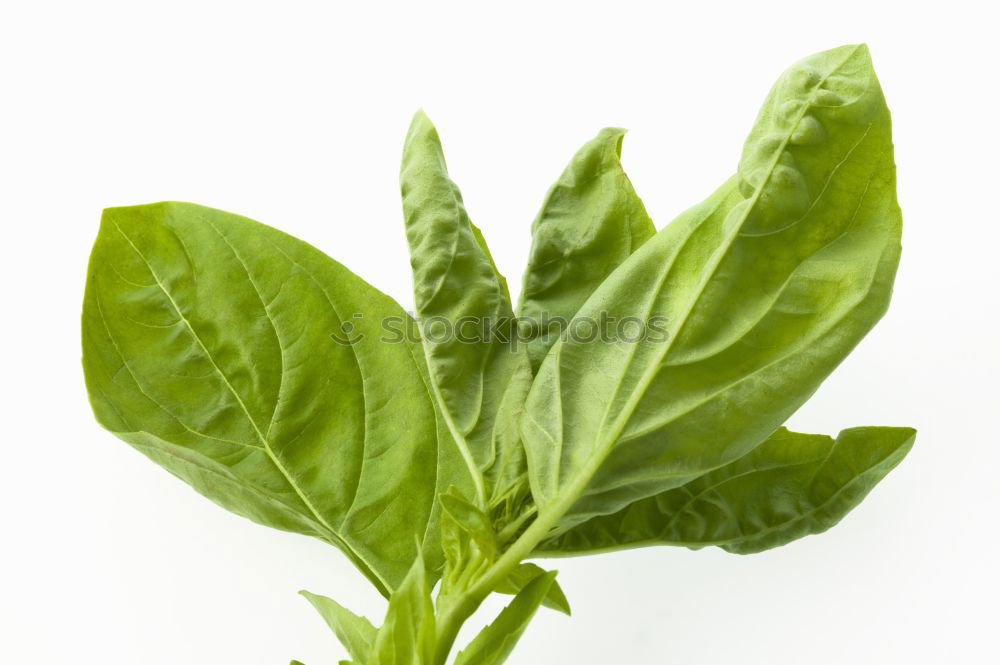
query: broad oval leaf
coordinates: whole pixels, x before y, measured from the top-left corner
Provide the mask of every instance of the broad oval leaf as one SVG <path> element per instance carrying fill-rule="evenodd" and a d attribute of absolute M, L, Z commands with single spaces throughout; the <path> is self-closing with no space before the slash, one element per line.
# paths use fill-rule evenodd
<path fill-rule="evenodd" d="M 276 230 L 236 215 L 191 204 L 162 203 L 106 210 L 90 262 L 83 316 L 83 364 L 92 405 L 99 423 L 222 506 L 265 525 L 315 536 L 340 547 L 384 594 L 399 584 L 415 557 L 415 539 L 425 543 L 430 560 L 442 560 L 435 530 L 438 484 L 469 487 L 469 477 L 438 423 L 419 347 L 380 342 L 382 319 L 407 316 L 396 303 L 314 248 Z"/>
<path fill-rule="evenodd" d="M 532 226 L 532 244 L 523 283 L 518 315 L 527 336 L 528 354 L 535 371 L 561 332 L 596 288 L 633 252 L 655 234 L 655 227 L 621 165 L 620 158 L 624 129 L 607 127 L 579 150 L 548 193 L 541 209 Z"/>
<path fill-rule="evenodd" d="M 576 314 L 587 319 L 639 317 L 648 327 L 642 339 L 604 343 L 569 338 L 556 344 L 544 362 L 529 394 L 522 429 L 528 454 L 533 494 L 543 513 L 564 514 L 562 530 L 596 515 L 612 513 L 639 499 L 676 487 L 748 453 L 795 411 L 878 320 L 886 309 L 898 260 L 901 223 L 897 201 L 889 114 L 865 47 L 838 48 L 805 59 L 783 75 L 773 89 L 746 144 L 738 174 L 703 203 L 686 212 L 626 260 Z"/>
<path fill-rule="evenodd" d="M 782 428 L 745 456 L 684 485 L 634 503 L 614 514 L 595 517 L 538 546 L 542 556 L 576 555 L 655 545 L 677 545 L 695 549 L 714 545 L 734 553 L 754 553 L 782 545 L 802 537 L 823 532 L 838 523 L 902 460 L 914 443 L 915 431 L 909 428 L 861 427 L 842 431 L 835 440 L 828 436 L 790 432 Z"/>
<path fill-rule="evenodd" d="M 416 113 L 405 141 L 400 177 L 406 232 L 410 248 L 416 308 L 433 389 L 439 408 L 477 484 L 477 499 L 484 508 L 499 502 L 524 475 L 525 463 L 516 424 L 531 379 L 526 356 L 514 341 L 514 316 L 505 279 L 500 275 L 479 229 L 471 223 L 458 187 L 449 177 L 438 133 L 423 111 Z"/>

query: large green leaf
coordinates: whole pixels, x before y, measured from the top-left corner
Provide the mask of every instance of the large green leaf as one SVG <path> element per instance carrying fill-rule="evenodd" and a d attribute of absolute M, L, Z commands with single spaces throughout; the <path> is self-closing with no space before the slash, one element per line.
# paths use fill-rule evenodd
<path fill-rule="evenodd" d="M 338 638 L 353 659 L 359 663 L 366 663 L 377 635 L 377 630 L 366 618 L 355 614 L 330 598 L 305 591 L 299 592 L 311 603 Z"/>
<path fill-rule="evenodd" d="M 341 548 L 384 594 L 399 584 L 415 557 L 415 541 L 422 541 L 434 566 L 442 559 L 435 529 L 437 493 L 451 484 L 469 488 L 470 478 L 436 415 L 419 346 L 380 342 L 382 319 L 407 316 L 395 302 L 313 247 L 246 218 L 190 204 L 162 203 L 106 210 L 90 262 L 83 317 L 84 370 L 93 408 L 101 424 L 222 506 L 265 525 L 319 537 Z M 353 325 L 354 344 L 334 341 L 346 324 Z"/>
<path fill-rule="evenodd" d="M 431 665 L 435 644 L 435 617 L 431 594 L 433 584 L 428 574 L 422 559 L 418 556 L 400 587 L 391 596 L 384 622 L 376 637 L 370 658 L 364 665 Z"/>
<path fill-rule="evenodd" d="M 555 572 L 549 572 L 536 577 L 523 588 L 493 622 L 484 628 L 456 658 L 455 665 L 500 665 L 505 661 L 527 627 L 531 619 L 547 595 L 555 578 Z"/>
<path fill-rule="evenodd" d="M 449 177 L 437 131 L 423 112 L 416 113 L 405 141 L 400 179 L 406 229 L 412 262 L 416 312 L 424 330 L 423 340 L 434 396 L 473 476 L 477 478 L 477 497 L 480 504 L 495 503 L 524 475 L 525 464 L 516 424 L 531 379 L 525 352 L 519 351 L 514 339 L 514 317 L 506 282 L 497 270 L 480 231 L 471 223 L 458 188 Z"/>
<path fill-rule="evenodd" d="M 533 495 L 543 513 L 563 514 L 562 529 L 680 485 L 743 456 L 773 432 L 798 408 L 885 312 L 899 256 L 900 214 L 896 199 L 889 115 L 865 46 L 826 51 L 802 61 L 785 73 L 771 92 L 745 146 L 738 174 L 705 202 L 689 210 L 631 255 L 581 308 L 576 317 L 593 320 L 638 317 L 651 327 L 642 339 L 605 343 L 584 338 L 559 341 L 544 361 L 528 397 L 522 429 L 529 459 Z"/>
<path fill-rule="evenodd" d="M 820 533 L 835 525 L 866 496 L 869 492 L 911 449 L 916 434 L 911 428 L 861 427 L 842 431 L 835 440 L 828 436 L 795 433 L 782 428 L 747 455 L 682 486 L 636 502 L 614 514 L 595 517 L 538 546 L 542 555 L 559 556 L 655 545 L 679 545 L 696 549 L 713 544 L 734 553 L 753 553 L 776 547 L 808 535 Z"/>
<path fill-rule="evenodd" d="M 655 233 L 655 227 L 622 167 L 620 156 L 625 129 L 606 128 L 581 148 L 549 191 L 532 228 L 532 244 L 518 314 L 528 339 L 528 355 L 535 370 L 567 324 L 593 292 L 615 268 Z"/>

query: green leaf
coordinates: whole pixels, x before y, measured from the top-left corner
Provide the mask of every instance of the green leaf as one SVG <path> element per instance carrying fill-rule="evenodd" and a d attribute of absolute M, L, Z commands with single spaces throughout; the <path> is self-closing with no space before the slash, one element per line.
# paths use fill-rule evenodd
<path fill-rule="evenodd" d="M 233 214 L 182 202 L 107 209 L 90 261 L 83 316 L 83 362 L 91 403 L 99 423 L 210 498 L 232 511 L 269 526 L 315 536 L 340 547 L 384 594 L 399 584 L 416 555 L 414 539 L 424 543 L 433 566 L 442 559 L 436 533 L 438 485 L 471 486 L 465 468 L 438 421 L 419 346 L 381 343 L 381 321 L 408 316 L 396 303 L 311 246 L 271 228 Z M 334 341 L 348 323 L 353 327 L 354 344 Z"/>
<path fill-rule="evenodd" d="M 500 272 L 488 247 L 487 241 L 481 231 L 476 225 L 469 222 L 469 225 L 482 252 L 488 261 L 493 271 L 502 292 L 508 303 L 510 302 L 510 294 L 506 278 Z M 460 194 L 456 186 L 452 183 L 455 188 L 454 191 L 460 201 Z M 443 152 L 441 158 L 443 162 Z"/>
<path fill-rule="evenodd" d="M 528 584 L 540 576 L 550 574 L 546 571 L 533 563 L 522 563 L 515 568 L 501 585 L 497 587 L 496 591 L 505 594 L 516 594 L 523 590 Z M 571 615 L 571 610 L 568 600 L 557 581 L 554 579 L 542 603 L 546 607 L 559 611 L 567 615 Z"/>
<path fill-rule="evenodd" d="M 441 595 L 451 595 L 462 592 L 480 575 L 482 571 L 496 560 L 498 545 L 490 518 L 479 508 L 469 501 L 456 488 L 452 487 L 439 497 L 443 508 L 441 523 L 441 539 L 446 561 L 441 587 Z"/>
<path fill-rule="evenodd" d="M 365 618 L 354 614 L 330 598 L 305 591 L 299 591 L 309 601 L 320 614 L 347 650 L 351 658 L 361 663 L 367 662 L 371 649 L 376 637 L 377 629 Z"/>
<path fill-rule="evenodd" d="M 487 558 L 491 560 L 495 557 L 497 547 L 496 536 L 489 518 L 482 510 L 465 499 L 456 488 L 452 487 L 440 496 L 441 503 L 444 510 L 478 547 L 480 552 Z"/>
<path fill-rule="evenodd" d="M 494 432 L 494 447 L 496 451 L 496 459 L 486 471 L 487 484 L 491 487 L 489 506 L 500 507 L 498 512 L 515 516 L 523 501 L 530 500 L 530 489 L 528 485 L 526 455 L 522 444 L 519 426 L 524 407 L 524 403 L 533 379 L 525 350 L 518 352 L 518 364 L 510 378 L 498 407 Z M 500 523 L 506 522 L 501 518 Z"/>
<path fill-rule="evenodd" d="M 403 582 L 390 598 L 385 620 L 375 639 L 370 661 L 365 661 L 366 665 L 431 665 L 435 643 L 435 618 L 431 595 L 432 584 L 422 559 L 418 557 Z"/>
<path fill-rule="evenodd" d="M 514 317 L 505 279 L 499 274 L 480 231 L 471 223 L 458 188 L 449 177 L 437 131 L 423 112 L 416 113 L 405 141 L 400 178 L 407 237 L 410 248 L 416 308 L 433 388 L 440 409 L 476 483 L 478 503 L 484 507 L 498 493 L 487 487 L 487 479 L 511 475 L 511 462 L 524 471 L 519 439 L 508 435 L 530 384 L 523 378 L 527 359 L 523 350 L 519 352 L 514 337 Z"/>
<path fill-rule="evenodd" d="M 603 343 L 582 338 L 559 341 L 546 358 L 528 396 L 522 430 L 529 460 L 532 490 L 541 514 L 563 515 L 562 531 L 595 515 L 614 513 L 637 500 L 677 487 L 745 455 L 778 428 L 813 392 L 886 311 L 898 260 L 901 220 L 896 198 L 889 113 L 864 46 L 849 46 L 821 53 L 796 64 L 776 83 L 746 143 L 738 174 L 703 203 L 689 210 L 631 255 L 595 292 L 577 314 L 578 319 L 639 317 L 648 328 L 642 339 Z"/>
<path fill-rule="evenodd" d="M 655 234 L 655 227 L 622 167 L 620 158 L 624 129 L 606 128 L 577 152 L 566 169 L 549 191 L 532 228 L 532 245 L 518 312 L 524 328 L 529 332 L 528 351 L 532 367 L 535 371 L 560 333 L 595 289 L 633 252 Z"/>
<path fill-rule="evenodd" d="M 547 595 L 555 578 L 555 572 L 550 572 L 536 577 L 524 587 L 490 625 L 486 626 L 456 658 L 455 665 L 499 665 L 505 661 L 527 627 L 531 619 Z"/>
<path fill-rule="evenodd" d="M 747 455 L 682 486 L 636 502 L 615 514 L 596 517 L 539 546 L 542 556 L 581 554 L 654 545 L 680 545 L 695 549 L 713 545 L 735 553 L 753 553 L 779 546 L 805 536 L 820 533 L 834 526 L 866 496 L 908 453 L 916 436 L 911 428 L 861 427 L 842 431 L 836 440 L 824 435 L 794 433 L 782 428 Z"/>
<path fill-rule="evenodd" d="M 591 293 L 626 257 L 655 233 L 655 228 L 619 162 L 624 129 L 606 128 L 577 152 L 559 179 L 551 188 L 533 225 L 533 240 L 518 315 L 527 326 L 521 329 L 522 345 L 528 332 L 526 351 L 532 366 L 519 368 L 505 396 L 498 419 L 498 460 L 495 466 L 494 505 L 502 498 L 510 498 L 508 521 L 519 515 L 521 499 L 529 492 L 524 480 L 525 460 L 519 432 L 514 431 L 520 420 L 524 400 L 532 379 L 532 370 L 537 368 L 559 333 L 546 336 L 546 330 L 532 323 L 569 321 Z"/>

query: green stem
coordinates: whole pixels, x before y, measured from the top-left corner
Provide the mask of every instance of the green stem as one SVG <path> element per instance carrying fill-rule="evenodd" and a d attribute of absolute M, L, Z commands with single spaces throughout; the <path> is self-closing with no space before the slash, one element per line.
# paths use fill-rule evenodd
<path fill-rule="evenodd" d="M 437 623 L 436 647 L 434 665 L 444 665 L 462 624 L 471 616 L 487 596 L 501 584 L 521 561 L 529 556 L 540 542 L 545 539 L 563 516 L 572 506 L 584 490 L 600 464 L 601 456 L 595 455 L 572 483 L 565 487 L 555 500 L 538 510 L 538 516 L 522 534 L 470 588 L 453 600 L 448 602 Z M 627 418 L 620 418 L 608 441 L 614 441 L 623 429 Z"/>
<path fill-rule="evenodd" d="M 565 511 L 553 505 L 554 510 L 544 511 L 524 532 L 471 587 L 449 604 L 438 620 L 436 649 L 434 661 L 435 665 L 444 665 L 462 625 L 472 615 L 487 596 L 502 583 L 523 559 L 529 556 L 534 549 L 548 534 Z"/>
<path fill-rule="evenodd" d="M 513 521 L 505 526 L 498 535 L 498 539 L 501 545 L 506 544 L 520 529 L 525 523 L 537 513 L 537 506 L 531 506 Z"/>

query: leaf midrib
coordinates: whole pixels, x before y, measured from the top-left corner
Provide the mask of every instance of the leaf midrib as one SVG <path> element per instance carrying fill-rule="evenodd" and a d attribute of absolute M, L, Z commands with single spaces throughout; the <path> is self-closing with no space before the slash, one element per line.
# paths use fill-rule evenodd
<path fill-rule="evenodd" d="M 658 354 L 656 362 L 651 364 L 636 385 L 605 438 L 600 437 L 615 401 L 609 398 L 601 423 L 596 430 L 595 444 L 575 479 L 563 489 L 561 485 L 561 451 L 557 463 L 552 471 L 555 475 L 555 487 L 544 509 L 540 511 L 540 522 L 555 522 L 572 507 L 573 503 L 582 495 L 591 479 L 596 473 L 628 423 L 639 401 L 658 371 L 660 365 L 693 311 L 711 280 L 729 251 L 766 185 L 770 180 L 781 156 L 802 119 L 810 108 L 810 104 L 803 104 L 796 117 L 784 134 L 781 144 L 775 152 L 767 171 L 767 175 L 756 189 L 747 206 L 739 223 L 733 225 L 728 237 L 715 253 L 715 258 L 696 289 L 674 333 Z M 860 47 L 855 47 L 838 64 L 830 68 L 815 86 L 819 87 L 848 61 Z M 623 384 L 627 372 L 622 372 L 612 394 L 617 395 Z M 557 368 L 561 364 L 562 344 L 558 343 L 554 350 L 557 355 L 555 359 Z M 636 350 L 633 346 L 628 363 L 632 361 Z M 649 304 L 650 310 L 656 301 L 654 297 Z M 670 270 L 664 272 L 663 280 Z M 556 371 L 556 378 L 562 373 Z"/>
<path fill-rule="evenodd" d="M 660 422 L 644 427 L 618 439 L 619 444 L 640 439 L 666 426 L 716 398 L 767 369 L 801 351 L 803 345 L 801 344 L 750 373 L 728 383 L 691 404 L 681 411 Z M 821 329 L 811 338 L 806 340 L 805 344 L 811 343 L 829 333 L 835 324 L 839 323 L 861 302 L 867 297 L 870 292 L 874 279 L 873 273 L 873 279 L 868 283 L 867 287 L 860 297 L 844 306 L 844 314 L 835 317 L 829 326 Z M 872 180 L 872 175 L 868 180 L 857 205 L 848 228 L 835 239 L 815 252 L 818 253 L 838 240 L 849 231 L 862 207 Z M 779 297 L 784 291 L 798 271 L 794 270 L 779 289 Z M 764 315 L 771 311 L 770 306 Z"/>
<path fill-rule="evenodd" d="M 809 109 L 810 104 L 803 104 L 796 117 L 784 134 L 781 144 L 775 151 L 765 177 L 749 199 L 739 224 L 733 224 L 728 236 L 714 253 L 715 257 L 696 288 L 673 334 L 658 353 L 654 354 L 655 362 L 651 362 L 629 397 L 605 438 L 597 442 L 591 457 L 592 462 L 585 467 L 585 481 L 574 483 L 576 492 L 583 492 L 586 484 L 596 471 L 627 425 L 639 401 L 657 373 L 662 362 L 673 346 L 714 276 L 731 249 L 750 212 L 757 203 L 765 186 L 769 181 L 794 132 Z M 854 55 L 856 49 L 850 52 L 840 63 L 830 69 L 814 87 L 819 87 Z M 597 429 L 598 434 L 604 430 L 604 424 L 608 419 L 615 400 L 610 398 L 601 422 Z M 623 371 L 612 394 L 617 395 L 627 373 Z M 651 307 L 655 300 L 655 296 L 651 301 Z"/>

